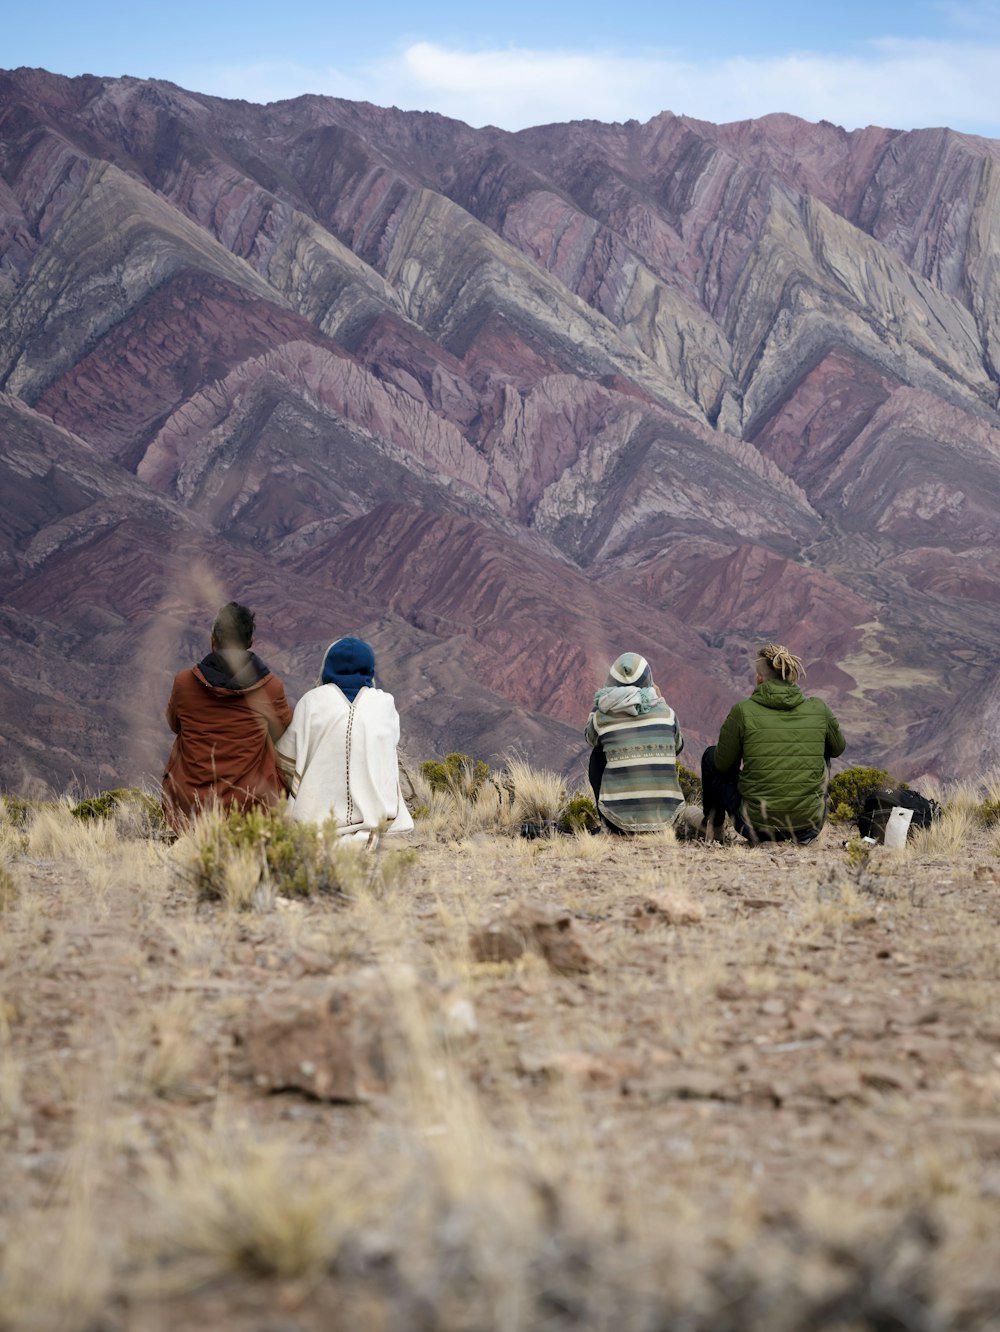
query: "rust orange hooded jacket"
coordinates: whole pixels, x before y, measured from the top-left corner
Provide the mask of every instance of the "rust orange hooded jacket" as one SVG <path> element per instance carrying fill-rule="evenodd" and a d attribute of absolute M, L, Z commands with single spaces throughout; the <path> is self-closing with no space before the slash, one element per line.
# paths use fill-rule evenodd
<path fill-rule="evenodd" d="M 217 802 L 227 807 L 271 806 L 284 790 L 274 746 L 291 721 L 292 713 L 281 682 L 252 651 L 226 649 L 210 653 L 200 663 L 175 675 L 166 718 L 176 736 L 163 779 L 164 807 L 173 828 L 180 829 L 194 809 Z"/>

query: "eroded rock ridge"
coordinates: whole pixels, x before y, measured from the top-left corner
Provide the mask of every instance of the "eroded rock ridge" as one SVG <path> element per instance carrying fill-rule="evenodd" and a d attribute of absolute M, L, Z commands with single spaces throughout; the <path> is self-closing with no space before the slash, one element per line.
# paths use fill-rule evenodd
<path fill-rule="evenodd" d="M 608 660 L 629 647 L 647 652 L 690 740 L 689 763 L 749 682 L 748 652 L 767 637 L 793 645 L 850 735 L 849 761 L 886 763 L 907 777 L 981 770 L 998 761 L 1000 698 L 995 669 L 1000 643 L 1000 144 L 947 131 L 842 130 L 781 115 L 720 127 L 665 112 L 647 124 L 570 123 L 515 133 L 315 96 L 262 107 L 197 95 L 162 82 L 0 73 L 0 570 L 0 778 L 8 788 L 156 778 L 167 746 L 159 715 L 173 671 L 203 651 L 202 632 L 220 598 L 245 598 L 259 611 L 261 651 L 297 695 L 312 684 L 322 648 L 340 631 L 369 636 L 401 706 L 410 754 L 519 751 L 538 764 L 581 773 L 581 723 Z"/>

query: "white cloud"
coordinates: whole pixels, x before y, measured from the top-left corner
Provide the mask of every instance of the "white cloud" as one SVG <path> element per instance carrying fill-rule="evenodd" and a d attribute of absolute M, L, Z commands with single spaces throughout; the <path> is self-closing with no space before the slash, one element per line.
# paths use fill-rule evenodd
<path fill-rule="evenodd" d="M 548 122 L 590 118 L 606 121 L 645 120 L 664 110 L 716 122 L 744 119 L 782 110 L 810 120 L 825 119 L 849 128 L 873 124 L 905 129 L 936 124 L 1000 137 L 1000 44 L 883 39 L 850 56 L 804 52 L 768 57 L 744 57 L 696 63 L 665 53 L 635 56 L 612 52 L 506 50 L 464 51 L 420 41 L 397 54 L 348 74 L 334 69 L 282 64 L 262 64 L 244 69 L 190 70 L 185 75 L 189 88 L 264 102 L 311 92 L 445 114 L 478 126 L 489 123 L 512 129 Z"/>
<path fill-rule="evenodd" d="M 321 68 L 288 61 L 259 61 L 247 65 L 199 66 L 184 66 L 165 76 L 186 89 L 224 98 L 239 99 L 261 104 L 295 98 L 306 93 L 330 94 L 353 100 L 371 100 L 368 94 L 369 80 L 363 77 L 350 76 L 328 67 Z"/>

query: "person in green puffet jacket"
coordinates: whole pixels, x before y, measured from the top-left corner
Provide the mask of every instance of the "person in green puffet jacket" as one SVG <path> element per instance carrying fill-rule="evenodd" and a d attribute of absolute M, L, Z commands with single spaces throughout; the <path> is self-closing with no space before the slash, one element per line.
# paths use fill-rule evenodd
<path fill-rule="evenodd" d="M 812 842 L 826 820 L 829 762 L 843 753 L 847 744 L 835 715 L 821 699 L 804 695 L 797 682 L 806 675 L 801 660 L 782 646 L 769 643 L 758 651 L 756 662 L 756 686 L 750 697 L 734 705 L 722 726 L 717 746 L 708 747 L 702 758 L 704 822 L 701 829 L 706 837 L 720 838 L 727 813 L 731 815 L 737 831 L 751 842 L 772 841 Z"/>

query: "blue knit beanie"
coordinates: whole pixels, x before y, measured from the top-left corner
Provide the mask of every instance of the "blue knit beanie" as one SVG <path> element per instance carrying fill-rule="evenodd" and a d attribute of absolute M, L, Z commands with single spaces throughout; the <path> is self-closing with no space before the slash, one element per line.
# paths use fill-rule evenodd
<path fill-rule="evenodd" d="M 334 641 L 327 649 L 324 658 L 321 678 L 323 683 L 337 685 L 352 703 L 363 686 L 372 687 L 374 682 L 375 659 L 373 650 L 369 644 L 355 637 L 347 636 Z"/>

